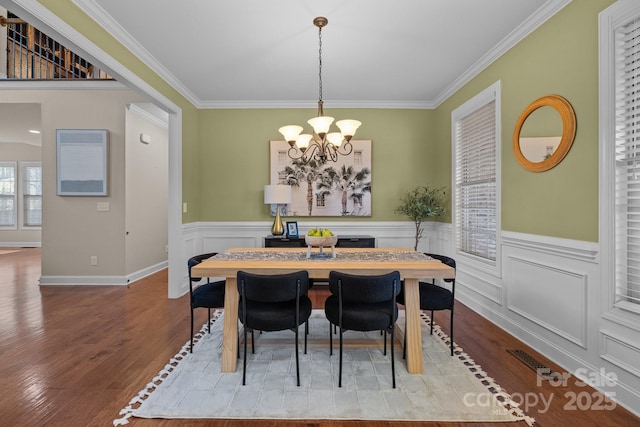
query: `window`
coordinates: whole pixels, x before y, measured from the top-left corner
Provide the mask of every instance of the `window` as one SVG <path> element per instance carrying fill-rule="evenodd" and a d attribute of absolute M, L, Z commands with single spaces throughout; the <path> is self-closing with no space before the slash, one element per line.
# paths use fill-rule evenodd
<path fill-rule="evenodd" d="M 600 131 L 600 220 L 603 260 L 603 283 L 610 284 L 610 306 L 624 310 L 640 313 L 640 79 L 640 4 L 633 0 L 621 0 L 602 12 L 600 16 Z"/>
<path fill-rule="evenodd" d="M 467 255 L 476 260 L 496 267 L 493 271 L 498 272 L 498 237 L 500 204 L 499 159 L 500 145 L 499 128 L 499 116 L 500 84 L 497 82 L 452 112 L 452 126 L 454 173 L 453 191 L 454 195 L 454 227 L 457 253 Z"/>
<path fill-rule="evenodd" d="M 39 162 L 21 162 L 21 185 L 22 211 L 22 226 L 27 227 L 40 227 L 42 224 L 42 169 Z"/>
<path fill-rule="evenodd" d="M 16 180 L 16 162 L 0 162 L 0 228 L 16 228 L 16 193 L 17 189 Z"/>

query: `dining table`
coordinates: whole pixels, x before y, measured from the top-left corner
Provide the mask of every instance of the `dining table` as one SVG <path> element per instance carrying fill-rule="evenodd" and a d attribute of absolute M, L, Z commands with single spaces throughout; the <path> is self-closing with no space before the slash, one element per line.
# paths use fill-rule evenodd
<path fill-rule="evenodd" d="M 280 274 L 303 270 L 307 271 L 311 279 L 326 280 L 331 270 L 360 275 L 376 275 L 399 271 L 405 287 L 405 312 L 406 326 L 404 332 L 406 340 L 406 362 L 408 372 L 412 374 L 423 374 L 423 367 L 419 288 L 419 279 L 448 279 L 455 278 L 455 269 L 422 253 L 406 248 L 336 248 L 323 252 L 316 248 L 308 252 L 307 248 L 233 248 L 223 251 L 193 267 L 192 274 L 196 277 L 225 277 L 225 291 L 221 372 L 236 372 L 238 341 L 238 310 L 239 294 L 237 288 L 237 271 L 244 271 L 256 274 Z"/>

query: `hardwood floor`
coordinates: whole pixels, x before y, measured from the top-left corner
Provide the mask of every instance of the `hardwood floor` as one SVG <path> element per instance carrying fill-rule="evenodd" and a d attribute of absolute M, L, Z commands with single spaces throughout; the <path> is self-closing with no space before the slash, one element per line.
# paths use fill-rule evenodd
<path fill-rule="evenodd" d="M 31 248 L 0 255 L 0 426 L 111 426 L 119 411 L 146 385 L 189 338 L 189 318 L 188 295 L 176 300 L 168 300 L 166 270 L 125 287 L 101 286 L 82 287 L 38 286 L 40 274 L 40 250 Z M 551 399 L 548 411 L 540 400 L 534 405 L 521 405 L 528 415 L 536 418 L 538 426 L 578 425 L 583 426 L 625 426 L 640 425 L 640 419 L 619 406 L 612 410 L 571 410 L 570 394 L 588 392 L 591 397 L 592 389 L 577 386 L 572 376 L 563 387 L 552 387 L 547 381 L 537 385 L 536 373 L 505 350 L 522 349 L 554 370 L 563 371 L 527 346 L 459 303 L 456 307 L 455 341 L 508 392 L 517 397 Z M 375 422 L 251 420 L 254 427 L 301 426 L 335 427 L 344 425 L 358 427 L 384 427 L 413 425 L 436 426 L 484 426 L 505 424 Z M 131 418 L 131 427 L 152 426 L 245 426 L 248 420 L 147 420 Z M 322 307 L 327 290 L 315 290 L 312 297 L 315 306 Z M 448 312 L 436 314 L 435 319 L 448 334 Z M 206 310 L 198 310 L 196 325 L 206 322 Z M 508 425 L 525 426 L 523 422 Z"/>

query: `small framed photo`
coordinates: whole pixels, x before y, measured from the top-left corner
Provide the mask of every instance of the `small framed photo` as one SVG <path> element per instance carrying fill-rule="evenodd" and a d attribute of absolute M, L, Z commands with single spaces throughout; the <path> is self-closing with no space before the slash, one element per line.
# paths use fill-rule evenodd
<path fill-rule="evenodd" d="M 287 237 L 290 238 L 296 238 L 299 236 L 298 225 L 297 221 L 288 221 L 286 222 L 287 228 Z"/>

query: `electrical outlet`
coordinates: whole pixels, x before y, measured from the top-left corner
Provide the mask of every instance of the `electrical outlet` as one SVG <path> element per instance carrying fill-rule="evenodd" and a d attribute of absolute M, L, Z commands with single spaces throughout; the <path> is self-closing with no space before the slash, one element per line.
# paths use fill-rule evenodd
<path fill-rule="evenodd" d="M 90 264 L 93 266 L 97 266 L 98 264 L 98 257 L 96 256 L 91 256 L 90 260 Z"/>
<path fill-rule="evenodd" d="M 183 213 L 187 213 L 187 204 L 185 201 L 183 204 Z"/>

